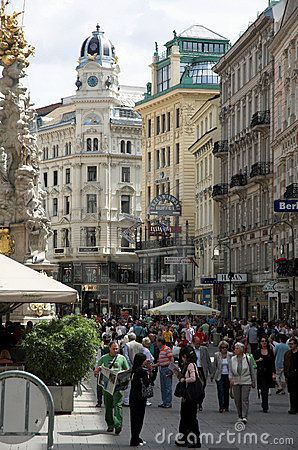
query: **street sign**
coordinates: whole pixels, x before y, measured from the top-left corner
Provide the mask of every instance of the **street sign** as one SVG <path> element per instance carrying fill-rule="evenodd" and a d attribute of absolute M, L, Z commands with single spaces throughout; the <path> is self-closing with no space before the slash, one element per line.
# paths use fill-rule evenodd
<path fill-rule="evenodd" d="M 274 285 L 274 289 L 276 292 L 285 293 L 289 292 L 292 290 L 287 282 L 276 282 Z"/>
<path fill-rule="evenodd" d="M 175 264 L 173 265 L 182 264 L 192 264 L 193 262 L 193 256 L 189 256 L 187 257 L 164 257 L 164 264 Z"/>
<path fill-rule="evenodd" d="M 268 294 L 269 298 L 273 298 L 278 299 L 279 293 L 277 292 L 269 292 Z"/>
<path fill-rule="evenodd" d="M 274 211 L 277 212 L 287 212 L 298 213 L 298 200 L 275 200 L 274 203 Z"/>
<path fill-rule="evenodd" d="M 276 284 L 276 280 L 271 280 L 267 282 L 266 283 L 263 287 L 262 290 L 264 292 L 274 292 L 274 284 Z"/>
<path fill-rule="evenodd" d="M 280 297 L 281 303 L 289 303 L 289 293 L 284 293 L 284 292 L 280 294 Z"/>
<path fill-rule="evenodd" d="M 237 273 L 233 274 L 233 276 L 231 280 L 229 278 L 228 274 L 224 274 L 221 273 L 217 274 L 217 281 L 225 282 L 229 282 L 232 281 L 233 283 L 238 282 L 247 282 L 247 274 L 243 274 Z"/>
<path fill-rule="evenodd" d="M 176 280 L 176 276 L 174 275 L 161 275 L 161 282 L 175 282 Z"/>

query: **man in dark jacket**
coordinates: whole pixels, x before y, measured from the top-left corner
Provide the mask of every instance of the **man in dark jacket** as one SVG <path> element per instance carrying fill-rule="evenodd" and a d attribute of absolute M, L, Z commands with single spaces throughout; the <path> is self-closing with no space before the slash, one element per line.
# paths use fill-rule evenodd
<path fill-rule="evenodd" d="M 288 343 L 290 350 L 285 353 L 284 358 L 284 372 L 287 385 L 290 397 L 290 407 L 289 414 L 294 414 L 298 413 L 298 341 L 296 337 L 290 338 Z"/>

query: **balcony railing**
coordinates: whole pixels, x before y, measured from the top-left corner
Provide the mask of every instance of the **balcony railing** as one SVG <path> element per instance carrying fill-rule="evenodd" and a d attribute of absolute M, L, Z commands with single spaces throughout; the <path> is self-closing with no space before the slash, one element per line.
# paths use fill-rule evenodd
<path fill-rule="evenodd" d="M 229 186 L 226 182 L 225 184 L 218 184 L 213 186 L 212 195 L 213 199 L 215 197 L 226 195 L 228 194 L 228 190 Z"/>
<path fill-rule="evenodd" d="M 224 141 L 218 141 L 214 143 L 213 150 L 213 155 L 217 156 L 217 155 L 221 154 L 228 153 L 229 148 L 228 141 L 226 140 Z"/>
<path fill-rule="evenodd" d="M 253 114 L 251 122 L 251 128 L 256 128 L 261 127 L 259 128 L 268 127 L 270 124 L 270 110 L 267 110 L 263 111 L 257 111 L 257 112 Z"/>
<path fill-rule="evenodd" d="M 284 194 L 284 197 L 287 199 L 297 199 L 298 197 L 298 183 L 293 183 L 287 186 L 286 185 L 286 190 Z"/>
<path fill-rule="evenodd" d="M 230 188 L 237 187 L 239 187 L 247 185 L 247 175 L 245 174 L 236 174 L 231 177 Z"/>
<path fill-rule="evenodd" d="M 180 238 L 164 238 L 152 240 L 144 241 L 140 241 L 136 243 L 136 250 L 149 249 L 153 249 L 169 247 L 187 246 L 191 246 L 194 245 L 194 238 L 190 237 L 186 239 Z"/>
<path fill-rule="evenodd" d="M 252 178 L 258 176 L 264 176 L 269 175 L 272 171 L 270 162 L 257 162 L 251 166 L 250 177 Z"/>

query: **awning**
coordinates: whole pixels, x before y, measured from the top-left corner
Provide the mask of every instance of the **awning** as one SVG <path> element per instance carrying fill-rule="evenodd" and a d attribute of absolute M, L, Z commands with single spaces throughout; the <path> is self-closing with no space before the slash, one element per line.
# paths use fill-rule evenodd
<path fill-rule="evenodd" d="M 0 254 L 0 303 L 7 303 L 75 303 L 78 299 L 78 292 L 74 289 L 59 282 L 22 264 L 17 262 L 12 259 Z"/>

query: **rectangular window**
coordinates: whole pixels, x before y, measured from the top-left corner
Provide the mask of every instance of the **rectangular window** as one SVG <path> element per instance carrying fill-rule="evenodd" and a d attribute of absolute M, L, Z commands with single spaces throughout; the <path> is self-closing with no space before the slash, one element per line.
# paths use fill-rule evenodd
<path fill-rule="evenodd" d="M 160 133 L 160 116 L 157 116 L 156 119 L 156 134 L 159 135 Z"/>
<path fill-rule="evenodd" d="M 86 198 L 87 202 L 87 213 L 96 213 L 97 211 L 97 195 L 95 194 L 87 194 Z"/>
<path fill-rule="evenodd" d="M 48 187 L 48 173 L 46 172 L 43 173 L 44 186 L 45 188 Z"/>
<path fill-rule="evenodd" d="M 237 70 L 237 90 L 239 90 L 241 86 L 241 75 L 240 66 Z"/>
<path fill-rule="evenodd" d="M 161 151 L 161 167 L 165 167 L 166 163 L 165 154 L 165 148 L 162 148 Z"/>
<path fill-rule="evenodd" d="M 171 156 L 170 147 L 167 147 L 167 160 L 166 165 L 169 166 L 171 165 Z"/>
<path fill-rule="evenodd" d="M 53 172 L 53 186 L 57 186 L 58 184 L 58 172 L 59 171 L 55 170 Z"/>
<path fill-rule="evenodd" d="M 70 184 L 70 168 L 67 168 L 65 171 L 65 182 L 66 184 Z"/>
<path fill-rule="evenodd" d="M 177 108 L 176 111 L 176 128 L 179 128 L 180 126 L 180 108 Z"/>
<path fill-rule="evenodd" d="M 253 75 L 253 60 L 251 55 L 249 58 L 249 80 L 252 79 Z"/>
<path fill-rule="evenodd" d="M 247 70 L 246 63 L 245 61 L 242 67 L 242 84 L 244 85 L 246 84 L 246 80 Z"/>
<path fill-rule="evenodd" d="M 95 227 L 87 227 L 85 228 L 86 232 L 86 246 L 89 247 L 95 247 L 96 245 L 96 231 Z"/>
<path fill-rule="evenodd" d="M 57 230 L 53 230 L 53 248 L 57 248 L 58 246 L 58 232 Z"/>
<path fill-rule="evenodd" d="M 170 194 L 171 193 L 170 182 L 168 182 L 167 185 L 167 194 Z"/>
<path fill-rule="evenodd" d="M 157 91 L 158 93 L 163 91 L 169 88 L 170 86 L 170 66 L 169 64 L 164 67 L 158 70 L 157 71 Z"/>
<path fill-rule="evenodd" d="M 148 168 L 147 166 L 148 172 L 151 172 L 151 160 L 152 162 L 151 157 L 151 152 L 149 152 L 148 155 Z"/>
<path fill-rule="evenodd" d="M 70 214 L 70 198 L 69 196 L 65 196 L 64 199 L 64 214 L 66 215 Z"/>
<path fill-rule="evenodd" d="M 167 131 L 170 131 L 171 127 L 171 116 L 170 112 L 167 112 Z"/>
<path fill-rule="evenodd" d="M 131 200 L 130 196 L 126 195 L 122 195 L 121 198 L 121 213 L 130 214 L 130 210 L 131 208 L 130 204 Z"/>
<path fill-rule="evenodd" d="M 57 216 L 58 214 L 58 198 L 53 198 L 53 216 Z"/>
<path fill-rule="evenodd" d="M 148 202 L 148 206 L 150 204 L 151 200 L 151 186 L 148 186 L 147 188 Z"/>
<path fill-rule="evenodd" d="M 127 237 L 123 236 L 121 238 L 121 248 L 129 248 L 130 243 L 129 242 L 126 238 Z M 121 230 L 122 234 L 126 231 L 126 228 L 121 228 Z"/>
<path fill-rule="evenodd" d="M 175 194 L 176 197 L 179 201 L 180 188 L 179 183 L 179 179 L 176 179 L 176 183 L 175 190 L 176 191 Z"/>
<path fill-rule="evenodd" d="M 130 167 L 122 167 L 122 172 L 121 181 L 126 183 L 130 183 Z"/>
<path fill-rule="evenodd" d="M 149 139 L 151 136 L 151 119 L 148 119 L 147 126 L 147 135 Z"/>
<path fill-rule="evenodd" d="M 178 143 L 176 143 L 176 164 L 179 164 L 180 162 L 180 144 Z"/>
<path fill-rule="evenodd" d="M 97 179 L 97 167 L 95 166 L 88 166 L 87 169 L 87 181 L 96 181 Z"/>
<path fill-rule="evenodd" d="M 280 64 L 278 66 L 278 79 L 281 79 L 282 77 L 282 68 Z"/>
<path fill-rule="evenodd" d="M 233 73 L 231 79 L 231 90 L 232 96 L 235 92 L 235 73 Z"/>
<path fill-rule="evenodd" d="M 160 167 L 160 152 L 158 149 L 156 152 L 156 168 L 159 169 Z"/>
<path fill-rule="evenodd" d="M 164 114 L 162 114 L 161 119 L 161 124 L 162 132 L 163 134 L 166 130 L 166 115 Z"/>

